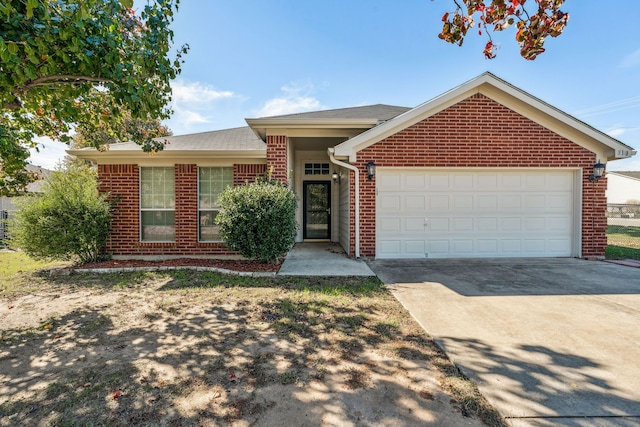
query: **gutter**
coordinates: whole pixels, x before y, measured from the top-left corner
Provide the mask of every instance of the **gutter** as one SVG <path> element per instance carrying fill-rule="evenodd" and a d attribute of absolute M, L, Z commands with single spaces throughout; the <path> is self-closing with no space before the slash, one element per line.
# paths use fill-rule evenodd
<path fill-rule="evenodd" d="M 329 147 L 328 152 L 330 160 L 333 164 L 346 168 L 355 172 L 355 256 L 358 260 L 360 257 L 360 220 L 359 197 L 359 171 L 357 167 L 347 163 L 337 160 L 334 155 L 335 151 L 334 147 Z"/>

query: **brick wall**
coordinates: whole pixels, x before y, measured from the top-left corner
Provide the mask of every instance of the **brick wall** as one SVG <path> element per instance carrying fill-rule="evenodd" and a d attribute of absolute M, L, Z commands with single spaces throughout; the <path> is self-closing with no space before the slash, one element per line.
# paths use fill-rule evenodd
<path fill-rule="evenodd" d="M 269 135 L 267 138 L 267 164 L 269 168 L 273 168 L 272 174 L 272 178 L 284 183 L 288 183 L 288 150 L 287 152 L 288 138 L 285 136 L 277 136 Z"/>
<path fill-rule="evenodd" d="M 107 252 L 117 256 L 134 258 L 144 256 L 209 256 L 238 255 L 234 252 L 229 250 L 220 243 L 208 242 L 198 243 L 197 192 L 197 164 L 178 164 L 174 166 L 175 180 L 176 212 L 175 210 L 176 233 L 175 242 L 140 242 L 139 217 L 139 167 L 135 165 L 98 165 L 100 192 L 109 192 L 110 198 L 116 200 L 110 234 L 107 243 Z M 266 170 L 264 164 L 235 164 L 234 169 L 234 186 L 253 181 Z"/>
<path fill-rule="evenodd" d="M 399 132 L 359 152 L 356 166 L 360 169 L 361 257 L 375 257 L 375 180 L 369 181 L 366 174 L 365 164 L 373 159 L 378 167 L 400 167 L 411 166 L 420 167 L 578 167 L 583 168 L 582 243 L 582 257 L 602 257 L 606 249 L 606 195 L 606 178 L 594 184 L 587 180 L 597 160 L 595 154 L 480 94 L 476 94 L 445 110 Z"/>
<path fill-rule="evenodd" d="M 266 164 L 234 164 L 234 168 L 233 175 L 234 186 L 238 186 L 247 183 L 251 183 L 255 182 L 256 178 L 265 174 L 266 168 Z"/>

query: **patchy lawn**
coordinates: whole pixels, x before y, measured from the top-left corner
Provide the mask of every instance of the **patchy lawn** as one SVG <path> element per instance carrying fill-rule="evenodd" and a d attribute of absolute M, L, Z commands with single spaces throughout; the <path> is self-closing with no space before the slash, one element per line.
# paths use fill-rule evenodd
<path fill-rule="evenodd" d="M 16 293 L 21 293 L 30 292 L 37 289 L 42 281 L 41 278 L 33 274 L 35 271 L 68 265 L 70 263 L 55 262 L 37 261 L 30 258 L 22 252 L 3 248 L 0 252 L 0 297 Z"/>
<path fill-rule="evenodd" d="M 478 393 L 473 383 L 467 381 L 376 278 L 251 278 L 185 270 L 157 273 L 66 274 L 66 270 L 24 270 L 20 272 L 0 271 L 0 284 L 11 275 L 12 286 L 0 288 L 0 426 L 27 425 L 195 425 L 400 425 L 504 425 L 501 418 Z M 8 260 L 0 253 L 0 265 Z"/>
<path fill-rule="evenodd" d="M 607 229 L 607 235 L 608 247 L 606 253 L 606 258 L 611 259 L 633 259 L 640 260 L 640 227 L 636 226 L 630 226 L 610 225 Z"/>

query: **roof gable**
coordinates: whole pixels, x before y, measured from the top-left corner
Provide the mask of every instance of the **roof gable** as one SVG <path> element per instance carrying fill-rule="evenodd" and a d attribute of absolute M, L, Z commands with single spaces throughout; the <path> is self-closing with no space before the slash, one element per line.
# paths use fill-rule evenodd
<path fill-rule="evenodd" d="M 355 162 L 358 152 L 463 100 L 475 94 L 481 94 L 489 98 L 581 146 L 595 153 L 603 161 L 634 156 L 636 152 L 630 147 L 598 130 L 544 102 L 487 72 L 463 84 L 392 119 L 354 137 L 335 147 L 335 156 Z"/>

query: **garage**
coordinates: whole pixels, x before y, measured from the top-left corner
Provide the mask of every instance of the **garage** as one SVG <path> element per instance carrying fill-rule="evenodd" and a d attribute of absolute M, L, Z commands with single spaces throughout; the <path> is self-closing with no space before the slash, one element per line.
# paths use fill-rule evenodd
<path fill-rule="evenodd" d="M 488 169 L 379 168 L 376 180 L 376 258 L 465 258 L 512 257 L 566 257 L 578 255 L 580 223 L 576 206 L 581 206 L 577 197 L 579 173 L 574 169 L 539 170 L 535 169 Z"/>

